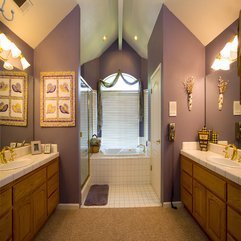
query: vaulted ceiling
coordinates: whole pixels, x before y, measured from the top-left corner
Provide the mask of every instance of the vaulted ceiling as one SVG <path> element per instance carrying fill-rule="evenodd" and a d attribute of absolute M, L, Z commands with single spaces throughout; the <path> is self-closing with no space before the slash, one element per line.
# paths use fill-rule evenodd
<path fill-rule="evenodd" d="M 119 36 L 122 36 L 136 51 L 141 56 L 147 58 L 147 45 L 156 20 L 163 2 L 205 46 L 233 22 L 237 19 L 241 8 L 241 0 L 142 0 L 31 0 L 33 5 L 23 12 L 17 6 L 12 0 L 7 0 L 5 7 L 5 15 L 11 15 L 9 10 L 14 9 L 15 13 L 15 17 L 13 21 L 8 23 L 1 15 L 0 20 L 32 47 L 35 48 L 54 28 L 78 3 L 81 9 L 81 64 L 100 56 Z M 119 35 L 120 26 L 124 26 L 121 29 L 121 35 Z M 107 37 L 106 41 L 102 40 L 104 35 Z M 137 40 L 134 40 L 134 36 L 137 36 Z M 121 24 L 118 20 L 121 20 Z"/>

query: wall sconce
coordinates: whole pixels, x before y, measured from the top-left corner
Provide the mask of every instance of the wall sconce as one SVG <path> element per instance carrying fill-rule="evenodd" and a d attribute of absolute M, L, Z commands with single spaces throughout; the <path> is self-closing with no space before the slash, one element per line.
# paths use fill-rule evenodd
<path fill-rule="evenodd" d="M 21 70 L 24 70 L 30 66 L 26 59 L 22 54 L 20 49 L 12 42 L 8 39 L 4 33 L 1 33 L 0 36 L 0 59 L 4 61 L 3 67 L 8 70 L 12 70 L 14 66 L 15 67 Z"/>
<path fill-rule="evenodd" d="M 237 58 L 238 39 L 238 37 L 236 34 L 224 47 L 216 57 L 211 67 L 212 69 L 217 70 L 229 70 L 230 68 L 230 64 L 236 60 Z"/>
<path fill-rule="evenodd" d="M 190 77 L 188 78 L 183 82 L 185 90 L 186 90 L 188 97 L 188 110 L 191 111 L 192 109 L 192 92 L 194 84 L 194 77 Z"/>
<path fill-rule="evenodd" d="M 218 80 L 219 98 L 218 96 L 218 108 L 220 112 L 222 109 L 224 100 L 224 96 L 223 95 L 227 88 L 228 82 L 228 81 L 223 80 L 221 77 L 221 75 Z"/>

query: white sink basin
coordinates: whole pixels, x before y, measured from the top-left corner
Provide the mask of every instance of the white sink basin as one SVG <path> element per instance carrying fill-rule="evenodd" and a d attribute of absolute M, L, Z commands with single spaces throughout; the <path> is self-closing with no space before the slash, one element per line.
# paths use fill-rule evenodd
<path fill-rule="evenodd" d="M 235 161 L 222 157 L 211 156 L 207 158 L 208 161 L 216 164 L 228 167 L 235 168 L 241 168 L 241 164 L 236 161 Z"/>
<path fill-rule="evenodd" d="M 29 158 L 21 158 L 21 159 L 6 163 L 7 164 L 0 164 L 0 171 L 5 171 L 12 170 L 24 167 L 29 165 L 34 161 Z"/>

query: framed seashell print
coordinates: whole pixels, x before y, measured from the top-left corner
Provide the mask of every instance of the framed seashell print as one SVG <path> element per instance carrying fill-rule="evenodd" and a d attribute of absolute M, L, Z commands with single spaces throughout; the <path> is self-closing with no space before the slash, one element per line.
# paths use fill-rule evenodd
<path fill-rule="evenodd" d="M 27 126 L 27 111 L 28 89 L 28 85 L 27 74 L 23 72 L 17 72 L 13 71 L 9 72 L 5 71 L 0 71 L 0 125 L 19 126 Z"/>
<path fill-rule="evenodd" d="M 45 127 L 68 127 L 75 126 L 75 72 L 41 72 L 41 81 L 40 85 L 41 89 L 40 98 L 40 126 Z"/>

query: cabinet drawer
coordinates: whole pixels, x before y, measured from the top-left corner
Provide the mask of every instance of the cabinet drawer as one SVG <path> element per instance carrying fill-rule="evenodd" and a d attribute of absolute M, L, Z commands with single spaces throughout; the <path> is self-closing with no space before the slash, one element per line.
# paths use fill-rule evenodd
<path fill-rule="evenodd" d="M 48 198 L 49 197 L 50 197 L 52 193 L 58 189 L 58 185 L 59 181 L 58 173 L 56 174 L 48 180 L 47 187 Z"/>
<path fill-rule="evenodd" d="M 228 208 L 227 217 L 228 215 L 227 223 L 228 221 L 227 228 L 229 233 L 238 240 L 241 240 L 241 234 L 240 230 L 241 226 L 241 215 L 239 214 L 235 211 L 229 207 Z"/>
<path fill-rule="evenodd" d="M 51 214 L 56 207 L 59 202 L 59 190 L 56 190 L 48 199 L 48 216 Z"/>
<path fill-rule="evenodd" d="M 226 182 L 220 178 L 200 167 L 196 165 L 193 165 L 193 177 L 206 187 L 211 191 L 224 200 L 226 199 Z"/>
<path fill-rule="evenodd" d="M 0 219 L 0 239 L 1 241 L 5 241 L 9 240 L 12 236 L 12 211 L 9 212 L 4 216 Z"/>
<path fill-rule="evenodd" d="M 57 174 L 59 169 L 58 164 L 58 159 L 56 159 L 53 161 L 54 162 L 50 164 L 47 168 L 47 178 L 51 178 L 49 177 L 53 176 L 56 172 Z"/>
<path fill-rule="evenodd" d="M 192 194 L 192 177 L 187 174 L 184 172 L 182 172 L 182 186 L 185 187 L 186 190 L 191 194 Z"/>
<path fill-rule="evenodd" d="M 17 201 L 25 196 L 30 194 L 31 193 L 45 182 L 46 182 L 46 168 L 43 168 L 32 175 L 22 180 L 13 187 L 14 202 L 15 201 Z"/>
<path fill-rule="evenodd" d="M 181 192 L 182 201 L 185 207 L 192 213 L 192 195 L 185 190 L 186 189 L 182 187 Z"/>
<path fill-rule="evenodd" d="M 193 171 L 192 168 L 192 161 L 191 161 L 187 158 L 183 156 L 181 157 L 182 163 L 182 170 L 183 170 L 188 173 L 188 174 L 192 176 Z"/>
<path fill-rule="evenodd" d="M 228 184 L 228 191 L 227 200 L 229 205 L 236 209 L 241 213 L 241 186 Z"/>
<path fill-rule="evenodd" d="M 9 189 L 5 191 L 1 193 L 0 194 L 0 217 L 9 210 L 11 210 L 12 206 L 12 189 Z"/>

